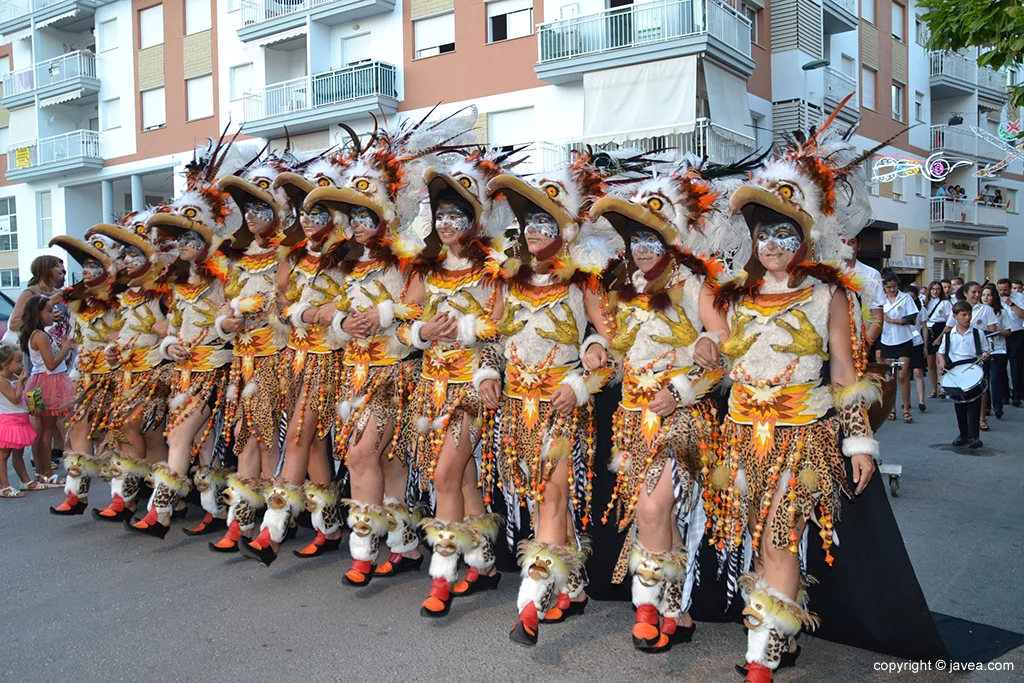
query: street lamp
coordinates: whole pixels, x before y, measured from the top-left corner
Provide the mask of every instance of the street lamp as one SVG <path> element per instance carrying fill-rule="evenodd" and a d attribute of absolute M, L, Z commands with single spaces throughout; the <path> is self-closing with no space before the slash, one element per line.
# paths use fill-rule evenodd
<path fill-rule="evenodd" d="M 809 71 L 816 70 L 830 66 L 830 61 L 826 59 L 819 59 L 807 62 L 800 67 L 803 71 L 804 119 L 804 129 L 809 131 L 809 107 L 807 89 L 807 75 Z"/>

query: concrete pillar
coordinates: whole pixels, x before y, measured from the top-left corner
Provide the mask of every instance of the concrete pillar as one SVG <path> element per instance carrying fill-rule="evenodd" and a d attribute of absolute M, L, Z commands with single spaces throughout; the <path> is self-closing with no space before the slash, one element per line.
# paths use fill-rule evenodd
<path fill-rule="evenodd" d="M 101 183 L 102 192 L 101 196 L 102 218 L 103 222 L 108 223 L 113 223 L 115 214 L 113 192 L 113 181 L 109 180 L 102 180 Z"/>
<path fill-rule="evenodd" d="M 130 180 L 131 184 L 131 211 L 141 211 L 145 209 L 145 200 L 142 175 L 136 174 L 131 176 Z"/>

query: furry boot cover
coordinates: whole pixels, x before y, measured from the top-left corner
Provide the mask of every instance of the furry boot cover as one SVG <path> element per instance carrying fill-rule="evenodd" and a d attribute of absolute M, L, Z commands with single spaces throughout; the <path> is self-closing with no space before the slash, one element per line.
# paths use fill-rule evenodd
<path fill-rule="evenodd" d="M 473 533 L 465 524 L 444 522 L 433 518 L 421 520 L 421 527 L 424 531 L 425 541 L 432 550 L 432 554 L 429 569 L 429 575 L 434 579 L 445 579 L 449 585 L 453 585 L 457 577 L 460 556 L 472 545 Z"/>
<path fill-rule="evenodd" d="M 384 500 L 383 510 L 388 522 L 386 543 L 392 553 L 401 554 L 413 551 L 419 546 L 420 540 L 417 529 L 422 517 L 396 498 L 389 497 Z"/>
<path fill-rule="evenodd" d="M 340 529 L 341 521 L 341 509 L 338 494 L 338 485 L 336 481 L 325 486 L 306 481 L 303 487 L 305 509 L 310 513 L 313 529 L 326 536 L 336 533 Z"/>
<path fill-rule="evenodd" d="M 479 574 L 484 575 L 488 574 L 496 561 L 494 546 L 498 535 L 500 523 L 500 516 L 495 514 L 487 514 L 468 517 L 463 521 L 472 534 L 470 545 L 463 556 L 467 565 L 477 570 Z"/>
<path fill-rule="evenodd" d="M 758 664 L 773 672 L 778 667 L 782 653 L 788 646 L 789 639 L 795 636 L 803 629 L 814 631 L 820 623 L 819 618 L 805 609 L 797 602 L 766 583 L 761 576 L 748 573 L 739 578 L 739 586 L 743 592 L 746 605 L 743 611 L 744 623 L 748 630 L 748 642 L 746 656 L 747 664 Z"/>
<path fill-rule="evenodd" d="M 517 555 L 521 573 L 521 583 L 517 601 L 517 608 L 521 613 L 528 604 L 533 603 L 539 614 L 544 614 L 556 605 L 559 593 L 566 591 L 570 573 L 579 571 L 579 555 L 562 546 L 547 544 L 531 539 L 519 542 Z"/>
<path fill-rule="evenodd" d="M 349 507 L 347 522 L 352 532 L 349 539 L 350 554 L 354 560 L 368 562 L 375 565 L 377 559 L 380 541 L 387 531 L 388 523 L 384 510 L 381 506 L 361 503 L 351 499 L 341 501 Z"/>

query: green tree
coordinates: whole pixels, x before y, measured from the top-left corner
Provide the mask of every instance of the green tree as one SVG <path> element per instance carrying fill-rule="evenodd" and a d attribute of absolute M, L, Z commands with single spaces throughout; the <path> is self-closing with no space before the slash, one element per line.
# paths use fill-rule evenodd
<path fill-rule="evenodd" d="M 978 63 L 995 69 L 1013 66 L 1024 61 L 1024 4 L 1019 0 L 919 0 L 918 5 L 929 10 L 921 18 L 926 24 L 930 32 L 928 48 L 936 50 L 958 50 L 969 47 L 978 47 L 986 50 L 979 55 Z M 1015 106 L 1024 106 L 1024 85 L 1018 84 L 1010 89 L 1010 102 Z"/>

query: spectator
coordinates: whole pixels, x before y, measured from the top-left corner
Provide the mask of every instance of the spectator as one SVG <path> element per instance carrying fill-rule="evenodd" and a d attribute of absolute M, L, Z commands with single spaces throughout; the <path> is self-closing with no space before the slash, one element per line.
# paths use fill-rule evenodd
<path fill-rule="evenodd" d="M 895 361 L 900 361 L 899 381 L 903 402 L 903 422 L 912 423 L 913 419 L 910 409 L 910 377 L 911 373 L 910 360 L 913 345 L 912 332 L 919 311 L 915 300 L 909 295 L 900 291 L 898 278 L 893 271 L 887 270 L 881 275 L 884 292 L 883 307 L 883 327 L 881 339 L 881 356 L 891 364 Z M 895 421 L 896 415 L 895 408 L 888 418 Z"/>
<path fill-rule="evenodd" d="M 945 397 L 938 384 L 939 379 L 936 361 L 937 352 L 947 320 L 952 312 L 952 304 L 949 299 L 946 289 L 947 281 L 940 282 L 934 281 L 928 285 L 926 301 L 922 309 L 925 313 L 925 324 L 927 351 L 927 363 L 931 381 L 931 392 L 928 398 Z"/>
<path fill-rule="evenodd" d="M 1006 340 L 1009 375 L 1012 385 L 1010 399 L 1014 407 L 1020 407 L 1024 396 L 1024 294 L 1011 290 L 1011 283 L 1009 279 L 1003 277 L 995 284 L 1001 300 L 1002 308 L 1010 313 L 1003 319 L 1010 331 L 1010 335 Z"/>
<path fill-rule="evenodd" d="M 956 276 L 950 279 L 951 285 L 951 289 L 950 296 L 958 296 L 963 286 L 964 282 L 963 278 L 959 276 Z"/>
<path fill-rule="evenodd" d="M 996 285 L 987 284 L 982 288 L 981 302 L 985 305 L 991 307 L 997 318 L 997 333 L 990 338 L 992 348 L 990 357 L 988 361 L 989 366 L 988 370 L 990 379 L 987 391 L 989 403 L 996 419 L 1001 419 L 1003 415 L 1003 407 L 1008 398 L 1007 359 L 1007 338 L 1011 335 L 1010 324 L 1006 317 L 1013 315 L 1011 311 L 1001 305 L 1001 300 Z M 987 431 L 987 421 L 983 415 L 981 429 Z"/>
<path fill-rule="evenodd" d="M 997 206 L 1003 206 L 1004 202 L 1002 194 L 1001 189 L 997 187 L 994 189 L 993 198 L 993 203 Z"/>
<path fill-rule="evenodd" d="M 951 194 L 945 182 L 943 182 L 937 190 L 934 196 L 937 198 L 946 198 L 947 200 L 951 198 Z"/>
<path fill-rule="evenodd" d="M 945 296 L 948 300 L 953 295 L 952 288 L 951 281 L 947 279 L 943 279 L 940 281 L 942 287 L 944 291 Z"/>
<path fill-rule="evenodd" d="M 856 259 L 859 252 L 859 237 L 843 235 L 841 239 L 845 245 L 851 249 L 852 256 L 845 263 L 846 269 L 853 272 L 862 283 L 861 304 L 870 310 L 869 328 L 866 333 L 866 340 L 872 347 L 882 334 L 883 308 L 884 298 L 882 288 L 882 280 L 880 272 Z M 868 357 L 870 358 L 870 348 Z"/>
<path fill-rule="evenodd" d="M 924 375 L 927 368 L 927 363 L 925 351 L 925 336 L 924 327 L 925 323 L 924 316 L 918 315 L 911 327 L 913 345 L 910 358 L 910 367 L 913 374 L 919 400 L 918 407 L 921 412 L 926 411 L 925 396 L 925 386 Z M 913 283 L 906 288 L 906 292 L 917 304 L 920 300 L 920 289 Z"/>

